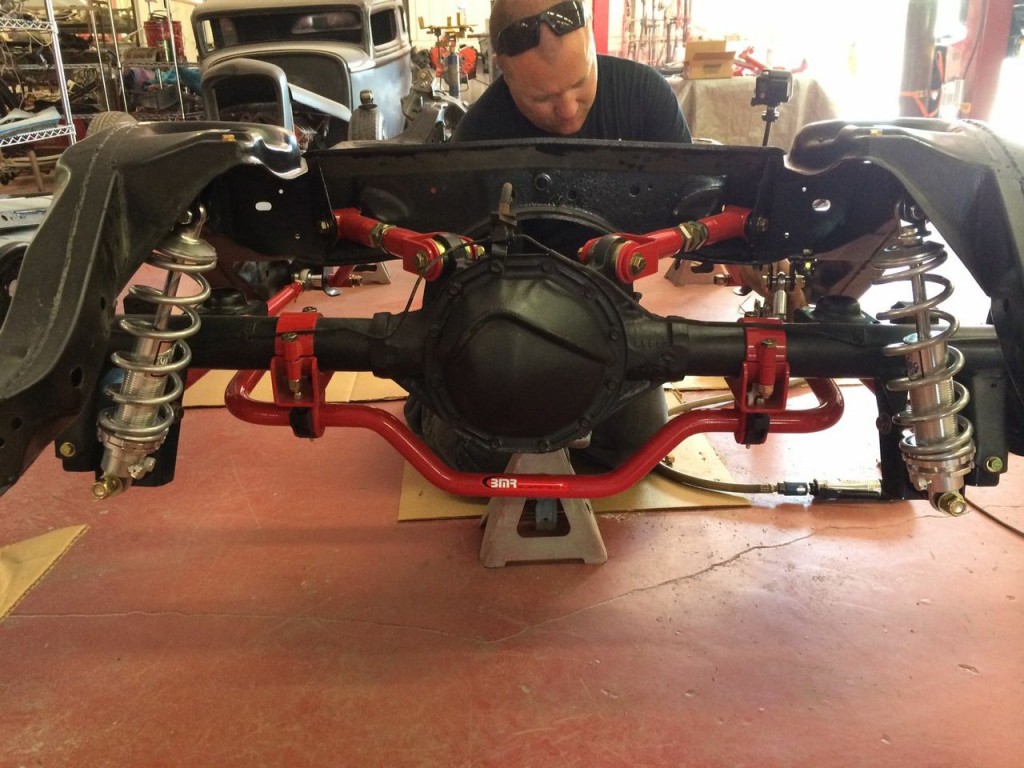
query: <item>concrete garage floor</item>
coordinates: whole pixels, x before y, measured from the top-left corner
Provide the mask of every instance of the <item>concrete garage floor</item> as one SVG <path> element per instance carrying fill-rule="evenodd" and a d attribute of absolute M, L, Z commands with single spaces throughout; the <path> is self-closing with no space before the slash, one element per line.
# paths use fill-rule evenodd
<path fill-rule="evenodd" d="M 296 440 L 287 431 L 242 424 L 219 408 L 189 410 L 183 425 L 176 481 L 103 502 L 91 501 L 88 476 L 63 474 L 54 458 L 44 455 L 0 502 L 0 545 L 65 526 L 88 523 L 88 531 L 0 625 L 0 766 L 795 766 L 927 766 L 1013 768 L 1024 763 L 1024 542 L 977 511 L 957 519 L 942 517 L 922 502 L 831 504 L 757 496 L 747 508 L 605 515 L 598 520 L 610 557 L 605 565 L 535 564 L 485 570 L 478 561 L 482 534 L 476 520 L 397 522 L 403 461 L 382 440 L 366 431 L 333 429 L 316 442 Z M 843 387 L 849 407 L 840 425 L 820 435 L 770 437 L 768 445 L 747 450 L 718 435 L 712 441 L 736 480 L 863 479 L 875 476 L 874 404 L 861 387 Z M 677 287 L 657 276 L 639 285 L 651 309 L 704 319 L 713 303 L 736 303 L 727 290 L 701 286 Z M 333 314 L 357 316 L 403 305 L 411 282 L 393 268 L 394 284 L 350 289 L 329 305 Z M 975 503 L 1024 528 L 1024 477 L 1014 456 L 1009 475 L 999 487 L 972 492 Z"/>

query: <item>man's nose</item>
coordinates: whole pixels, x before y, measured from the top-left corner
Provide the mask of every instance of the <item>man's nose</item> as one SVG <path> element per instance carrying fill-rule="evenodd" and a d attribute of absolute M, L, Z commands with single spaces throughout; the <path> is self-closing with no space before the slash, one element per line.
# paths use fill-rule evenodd
<path fill-rule="evenodd" d="M 577 102 L 570 94 L 561 97 L 556 101 L 555 108 L 556 114 L 559 119 L 565 120 L 574 117 L 578 109 Z"/>

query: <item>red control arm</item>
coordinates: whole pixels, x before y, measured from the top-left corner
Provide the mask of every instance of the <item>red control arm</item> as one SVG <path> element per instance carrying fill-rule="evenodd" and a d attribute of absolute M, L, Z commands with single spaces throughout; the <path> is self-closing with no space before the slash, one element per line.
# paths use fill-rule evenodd
<path fill-rule="evenodd" d="M 442 256 L 455 245 L 472 243 L 470 239 L 461 236 L 445 233 L 422 233 L 387 224 L 362 215 L 357 209 L 347 208 L 334 211 L 338 237 L 382 250 L 401 259 L 405 270 L 431 280 L 440 276 L 443 266 Z M 469 255 L 474 255 L 475 251 L 470 250 Z"/>
<path fill-rule="evenodd" d="M 675 227 L 640 235 L 616 233 L 589 240 L 580 250 L 580 259 L 585 263 L 589 262 L 597 249 L 610 249 L 610 257 L 614 262 L 616 276 L 624 283 L 630 283 L 640 278 L 657 272 L 658 259 L 682 253 L 694 252 L 707 245 L 726 240 L 745 237 L 746 223 L 751 213 L 750 209 L 726 205 L 722 212 L 695 221 L 682 223 Z"/>

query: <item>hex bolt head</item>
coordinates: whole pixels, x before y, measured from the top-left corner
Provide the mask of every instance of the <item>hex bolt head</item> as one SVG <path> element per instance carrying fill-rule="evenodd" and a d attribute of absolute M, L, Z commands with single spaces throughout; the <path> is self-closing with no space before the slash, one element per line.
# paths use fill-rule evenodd
<path fill-rule="evenodd" d="M 938 510 L 955 517 L 965 514 L 968 510 L 966 502 L 962 495 L 955 491 L 949 491 L 940 495 L 934 504 Z"/>
<path fill-rule="evenodd" d="M 992 456 L 987 458 L 984 465 L 986 470 L 991 473 L 996 474 L 1002 473 L 1005 469 L 1005 465 L 1002 459 L 997 456 Z"/>
<path fill-rule="evenodd" d="M 60 455 L 64 458 L 72 458 L 76 453 L 76 446 L 70 440 L 60 443 L 59 450 Z"/>
<path fill-rule="evenodd" d="M 123 490 L 123 485 L 122 481 L 119 477 L 110 475 L 104 475 L 101 479 L 95 482 L 92 487 L 92 493 L 95 499 L 102 500 L 118 494 Z"/>

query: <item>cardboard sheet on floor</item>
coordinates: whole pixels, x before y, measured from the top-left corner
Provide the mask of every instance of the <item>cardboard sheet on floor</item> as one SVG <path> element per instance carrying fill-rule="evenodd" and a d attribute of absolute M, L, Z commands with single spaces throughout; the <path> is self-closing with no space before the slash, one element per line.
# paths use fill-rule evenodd
<path fill-rule="evenodd" d="M 719 391 L 717 390 L 725 391 L 729 389 L 728 385 L 723 377 L 689 376 L 677 382 L 672 382 L 665 385 L 666 392 L 677 391 L 699 391 L 708 390 Z"/>
<path fill-rule="evenodd" d="M 28 592 L 34 586 L 39 582 L 87 529 L 86 525 L 78 525 L 52 531 L 30 539 L 0 547 L 0 620 L 4 619 Z"/>
<path fill-rule="evenodd" d="M 326 398 L 328 402 L 366 402 L 401 399 L 407 396 L 406 391 L 393 381 L 379 378 L 368 372 L 338 372 L 333 375 L 327 387 Z M 223 396 L 225 388 L 236 372 L 232 371 L 213 370 L 208 372 L 186 390 L 183 403 L 185 407 L 217 407 L 225 405 Z M 273 398 L 269 376 L 264 375 L 251 393 L 255 399 L 271 402 Z"/>
<path fill-rule="evenodd" d="M 634 487 L 620 494 L 591 500 L 595 513 L 746 507 L 750 504 L 743 496 L 683 486 L 652 472 Z M 406 464 L 404 468 L 398 519 L 402 521 L 478 517 L 482 515 L 488 500 L 484 498 L 461 497 L 439 490 L 422 477 L 411 465 Z M 688 439 L 672 453 L 675 468 L 690 475 L 720 481 L 731 481 L 728 471 L 704 436 L 698 434 Z"/>

